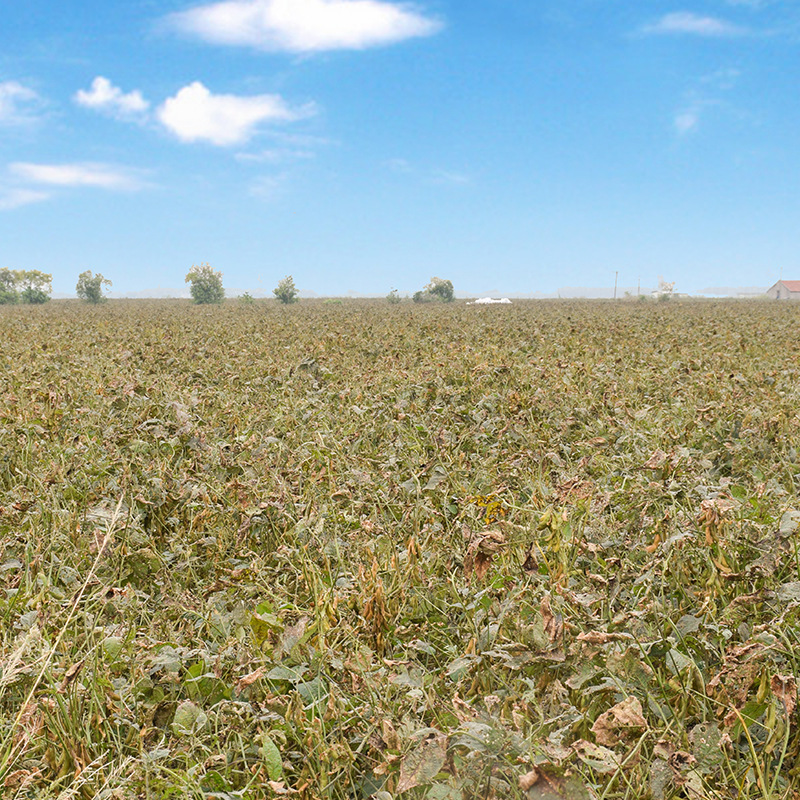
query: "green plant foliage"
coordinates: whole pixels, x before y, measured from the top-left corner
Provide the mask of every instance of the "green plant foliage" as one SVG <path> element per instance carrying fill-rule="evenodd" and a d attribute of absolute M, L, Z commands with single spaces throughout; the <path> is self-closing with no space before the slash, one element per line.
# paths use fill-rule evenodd
<path fill-rule="evenodd" d="M 76 287 L 76 291 L 78 298 L 90 304 L 99 304 L 106 301 L 107 298 L 103 295 L 103 286 L 110 287 L 112 282 L 99 273 L 95 275 L 88 270 L 80 274 L 78 280 Z"/>
<path fill-rule="evenodd" d="M 273 293 L 278 301 L 283 304 L 291 304 L 298 301 L 298 291 L 291 275 L 283 278 L 278 284 Z"/>
<path fill-rule="evenodd" d="M 394 305 L 399 304 L 402 302 L 401 298 L 397 289 L 392 288 L 386 297 L 387 303 Z"/>
<path fill-rule="evenodd" d="M 19 294 L 17 288 L 17 280 L 15 272 L 7 268 L 2 268 L 0 271 L 0 305 L 14 304 L 19 302 Z"/>
<path fill-rule="evenodd" d="M 43 289 L 34 287 L 26 287 L 19 296 L 23 304 L 40 305 L 50 301 L 50 297 L 47 291 Z"/>
<path fill-rule="evenodd" d="M 11 798 L 300 798 L 332 800 L 599 799 L 794 800 L 800 791 L 797 686 L 800 657 L 800 547 L 797 307 L 773 302 L 517 302 L 503 309 L 410 304 L 395 315 L 381 298 L 333 305 L 311 299 L 286 313 L 228 302 L 211 315 L 174 300 L 108 304 L 100 314 L 85 305 L 52 302 L 33 313 L 13 306 L 0 309 L 3 376 L 0 416 L 0 795 Z"/>
<path fill-rule="evenodd" d="M 50 300 L 49 294 L 52 290 L 52 275 L 36 270 L 10 270 L 4 267 L 0 272 L 0 304 L 11 304 L 21 302 L 27 304 L 43 304 Z"/>
<path fill-rule="evenodd" d="M 221 304 L 225 297 L 225 293 L 222 280 L 222 273 L 214 270 L 209 264 L 205 263 L 198 266 L 194 265 L 186 275 L 185 282 L 191 284 L 190 293 L 195 304 Z"/>

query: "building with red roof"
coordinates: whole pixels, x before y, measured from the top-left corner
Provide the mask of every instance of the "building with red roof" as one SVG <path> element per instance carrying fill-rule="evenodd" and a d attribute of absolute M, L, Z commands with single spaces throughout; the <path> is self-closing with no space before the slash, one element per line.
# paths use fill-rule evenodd
<path fill-rule="evenodd" d="M 800 300 L 800 280 L 780 280 L 766 291 L 767 296 L 773 299 L 782 300 Z"/>

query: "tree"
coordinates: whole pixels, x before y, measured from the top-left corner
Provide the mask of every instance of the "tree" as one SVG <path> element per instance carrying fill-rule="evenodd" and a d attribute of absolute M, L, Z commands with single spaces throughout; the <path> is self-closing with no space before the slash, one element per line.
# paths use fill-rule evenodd
<path fill-rule="evenodd" d="M 42 304 L 48 302 L 50 299 L 49 295 L 52 290 L 52 274 L 45 273 L 38 270 L 26 270 L 17 272 L 17 284 L 22 287 L 21 298 L 23 303 L 30 304 Z"/>
<path fill-rule="evenodd" d="M 185 283 L 191 283 L 190 293 L 195 304 L 221 304 L 226 296 L 222 281 L 223 273 L 213 270 L 209 264 L 205 263 L 198 266 L 194 264 L 186 276 Z"/>
<path fill-rule="evenodd" d="M 273 292 L 277 300 L 283 304 L 290 304 L 298 301 L 298 291 L 294 283 L 292 276 L 290 275 L 281 280 Z"/>
<path fill-rule="evenodd" d="M 93 275 L 91 271 L 87 270 L 79 275 L 76 291 L 79 298 L 84 301 L 93 304 L 98 304 L 103 302 L 107 299 L 103 294 L 102 290 L 103 286 L 111 286 L 112 282 L 100 274 Z"/>
<path fill-rule="evenodd" d="M 443 279 L 436 277 L 432 277 L 430 282 L 424 289 L 432 295 L 443 302 L 453 302 L 455 298 L 453 283 L 449 280 Z"/>
<path fill-rule="evenodd" d="M 0 271 L 0 304 L 13 304 L 19 302 L 19 296 L 17 290 L 17 281 L 15 273 L 11 270 L 3 267 Z"/>
<path fill-rule="evenodd" d="M 399 304 L 402 302 L 398 290 L 393 287 L 386 298 L 389 304 Z"/>
<path fill-rule="evenodd" d="M 429 283 L 421 290 L 415 292 L 412 299 L 416 303 L 423 303 L 435 301 L 444 302 L 453 302 L 455 298 L 453 285 L 450 280 L 433 277 Z"/>
<path fill-rule="evenodd" d="M 15 303 L 21 301 L 27 304 L 41 304 L 50 300 L 49 294 L 52 290 L 52 275 L 36 270 L 10 270 L 4 267 L 0 272 L 0 304 Z"/>

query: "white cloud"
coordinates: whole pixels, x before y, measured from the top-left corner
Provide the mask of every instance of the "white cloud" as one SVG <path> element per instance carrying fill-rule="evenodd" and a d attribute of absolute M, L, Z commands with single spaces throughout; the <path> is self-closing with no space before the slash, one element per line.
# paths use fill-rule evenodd
<path fill-rule="evenodd" d="M 470 176 L 465 173 L 442 169 L 435 169 L 432 173 L 432 178 L 433 182 L 442 185 L 462 186 L 470 184 L 472 180 Z"/>
<path fill-rule="evenodd" d="M 9 170 L 16 178 L 29 183 L 60 187 L 91 187 L 112 190 L 123 190 L 132 191 L 143 187 L 142 182 L 127 171 L 104 164 L 90 163 L 55 164 L 39 164 L 19 162 L 10 165 Z"/>
<path fill-rule="evenodd" d="M 117 117 L 128 118 L 146 113 L 150 105 L 143 97 L 140 91 L 136 90 L 126 94 L 119 88 L 115 86 L 106 78 L 98 75 L 93 81 L 90 90 L 79 90 L 74 96 L 75 102 L 84 107 L 106 111 Z"/>
<path fill-rule="evenodd" d="M 30 189 L 18 188 L 12 188 L 4 189 L 0 188 L 0 211 L 12 210 L 24 206 L 47 200 L 51 196 L 47 193 Z"/>
<path fill-rule="evenodd" d="M 420 167 L 404 158 L 392 158 L 382 163 L 385 168 L 399 175 L 407 176 L 426 183 L 439 185 L 460 186 L 465 186 L 472 183 L 472 178 L 468 173 L 438 167 L 432 168 Z"/>
<path fill-rule="evenodd" d="M 206 141 L 218 146 L 233 146 L 245 143 L 255 134 L 259 126 L 269 122 L 291 121 L 315 113 L 312 105 L 296 110 L 291 109 L 280 96 L 267 94 L 254 96 L 214 95 L 201 82 L 195 82 L 178 91 L 176 95 L 167 99 L 157 111 L 158 120 L 180 140 L 186 142 Z"/>
<path fill-rule="evenodd" d="M 376 0 L 225 0 L 220 2 L 203 5 L 172 15 L 169 19 L 176 28 L 214 44 L 247 46 L 263 50 L 305 53 L 344 49 L 359 49 L 390 44 L 412 38 L 432 35 L 441 29 L 441 23 L 420 13 L 411 6 Z"/>
<path fill-rule="evenodd" d="M 713 17 L 700 15 L 690 12 L 675 12 L 667 14 L 655 23 L 645 27 L 644 32 L 650 34 L 675 35 L 691 35 L 716 38 L 743 35 L 747 30 L 729 22 Z"/>
<path fill-rule="evenodd" d="M 700 111 L 697 107 L 679 112 L 674 119 L 674 124 L 676 132 L 682 136 L 686 135 L 697 129 L 700 121 Z"/>
<path fill-rule="evenodd" d="M 251 184 L 249 192 L 251 196 L 263 201 L 270 201 L 274 200 L 280 195 L 287 177 L 284 173 L 270 176 L 262 176 L 258 178 Z"/>
<path fill-rule="evenodd" d="M 37 104 L 40 99 L 36 92 L 15 81 L 0 82 L 0 124 L 17 124 L 32 121 L 31 108 Z"/>
<path fill-rule="evenodd" d="M 734 67 L 715 71 L 699 77 L 694 87 L 687 91 L 682 107 L 678 110 L 673 119 L 674 128 L 677 134 L 682 137 L 696 132 L 705 123 L 710 114 L 718 115 L 722 113 L 742 119 L 743 115 L 727 99 L 730 92 L 734 90 L 741 75 L 740 71 Z"/>
<path fill-rule="evenodd" d="M 315 153 L 309 150 L 289 149 L 279 149 L 267 149 L 257 152 L 252 153 L 242 152 L 235 155 L 236 160 L 245 163 L 265 163 L 276 164 L 290 161 L 307 160 L 315 158 Z"/>

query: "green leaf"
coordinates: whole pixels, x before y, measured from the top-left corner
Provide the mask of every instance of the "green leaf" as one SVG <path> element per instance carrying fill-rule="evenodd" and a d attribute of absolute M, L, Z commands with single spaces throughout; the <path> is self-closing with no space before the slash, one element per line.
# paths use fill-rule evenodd
<path fill-rule="evenodd" d="M 259 753 L 265 763 L 269 780 L 274 781 L 280 781 L 283 777 L 283 766 L 281 752 L 271 737 L 266 733 L 261 733 L 261 746 L 259 749 Z"/>
<path fill-rule="evenodd" d="M 318 677 L 308 681 L 297 685 L 296 689 L 306 704 L 318 703 L 327 698 L 328 688 L 325 682 Z"/>
<path fill-rule="evenodd" d="M 202 709 L 191 701 L 184 701 L 176 709 L 172 724 L 173 733 L 177 736 L 187 736 L 197 734 L 204 728 L 208 721 L 208 717 Z"/>

